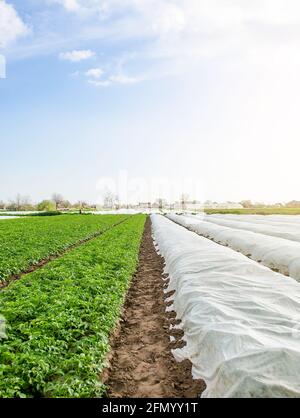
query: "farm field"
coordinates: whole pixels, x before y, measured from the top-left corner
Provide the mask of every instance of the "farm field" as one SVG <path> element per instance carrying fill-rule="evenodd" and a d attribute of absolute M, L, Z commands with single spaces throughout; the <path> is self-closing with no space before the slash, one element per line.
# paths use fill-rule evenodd
<path fill-rule="evenodd" d="M 95 417 L 182 414 L 202 416 L 207 405 L 201 398 L 300 398 L 300 191 L 299 187 L 300 123 L 300 0 L 0 0 L 0 174 L 0 402 L 7 404 L 11 415 L 35 415 L 44 411 L 55 417 L 64 413 L 64 403 L 69 414 Z"/>
<path fill-rule="evenodd" d="M 35 217 L 6 220 L 0 223 L 0 283 L 8 280 L 13 276 L 25 271 L 29 268 L 52 256 L 59 254 L 80 241 L 90 238 L 96 234 L 104 231 L 117 223 L 126 219 L 125 215 L 112 216 L 74 215 L 63 215 L 51 217 Z"/>
<path fill-rule="evenodd" d="M 0 270 L 18 260 L 16 271 L 29 270 L 16 281 L 9 282 L 0 292 L 0 315 L 4 316 L 6 338 L 0 338 L 0 397 L 122 397 L 193 398 L 200 397 L 300 397 L 299 369 L 300 359 L 300 261 L 300 221 L 298 216 L 272 215 L 197 215 L 172 213 L 164 215 L 74 215 L 6 220 L 0 226 L 6 244 L 0 247 Z M 31 254 L 36 252 L 44 259 L 54 250 L 55 257 L 43 265 Z M 39 246 L 39 236 L 44 238 L 41 252 Z M 23 252 L 27 265 L 21 268 Z M 15 236 L 18 251 L 14 254 L 14 240 Z M 29 244 L 21 237 L 27 235 Z"/>
<path fill-rule="evenodd" d="M 9 287 L 0 293 L 0 312 L 5 318 L 7 326 L 7 338 L 1 341 L 0 350 L 0 397 L 90 397 L 101 396 L 104 389 L 99 378 L 109 346 L 109 337 L 115 326 L 132 276 L 136 268 L 140 241 L 146 217 L 142 215 L 131 218 L 107 231 L 102 235 L 62 256 L 41 269 L 27 275 L 17 282 L 11 283 Z M 100 225 L 114 224 L 119 218 L 104 219 Z"/>

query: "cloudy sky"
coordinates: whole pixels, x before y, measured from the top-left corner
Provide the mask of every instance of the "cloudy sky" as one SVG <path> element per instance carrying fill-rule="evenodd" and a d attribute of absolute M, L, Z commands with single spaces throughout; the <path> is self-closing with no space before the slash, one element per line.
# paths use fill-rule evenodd
<path fill-rule="evenodd" d="M 296 0 L 0 0 L 0 200 L 12 198 L 18 193 L 31 196 L 33 201 L 48 197 L 56 190 L 71 200 L 82 199 L 96 202 L 103 184 L 111 179 L 134 190 L 142 189 L 137 199 L 148 199 L 149 195 L 164 194 L 168 187 L 175 196 L 185 192 L 202 199 L 225 200 L 285 201 L 300 198 L 299 156 L 300 152 L 300 2 Z"/>

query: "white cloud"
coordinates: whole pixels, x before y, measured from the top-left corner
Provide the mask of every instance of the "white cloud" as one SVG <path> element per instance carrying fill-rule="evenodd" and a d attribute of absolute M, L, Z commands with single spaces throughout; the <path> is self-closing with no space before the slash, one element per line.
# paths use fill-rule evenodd
<path fill-rule="evenodd" d="M 121 74 L 117 75 L 113 75 L 110 77 L 110 81 L 114 83 L 123 84 L 134 84 L 139 82 L 143 80 L 143 78 L 141 77 L 131 77 Z"/>
<path fill-rule="evenodd" d="M 59 4 L 64 7 L 67 11 L 72 12 L 79 14 L 83 16 L 88 16 L 93 14 L 104 15 L 109 14 L 117 9 L 122 10 L 126 7 L 131 3 L 131 1 L 125 0 L 49 0 L 53 3 Z"/>
<path fill-rule="evenodd" d="M 18 37 L 26 35 L 29 31 L 29 30 L 18 14 L 14 7 L 6 2 L 5 0 L 1 0 L 0 3 L 0 47 L 5 47 L 11 42 L 15 41 Z"/>
<path fill-rule="evenodd" d="M 96 55 L 95 52 L 94 52 L 90 50 L 73 50 L 73 51 L 61 53 L 59 54 L 59 58 L 63 60 L 67 60 L 73 62 L 80 62 L 80 61 L 89 59 L 95 56 Z"/>
<path fill-rule="evenodd" d="M 88 83 L 97 87 L 107 87 L 111 85 L 111 81 L 109 80 L 100 81 L 98 80 L 88 80 Z"/>
<path fill-rule="evenodd" d="M 52 0 L 52 3 L 57 3 L 61 5 L 67 10 L 71 12 L 79 12 L 80 10 L 80 6 L 77 0 Z"/>
<path fill-rule="evenodd" d="M 94 79 L 100 79 L 103 74 L 103 70 L 100 68 L 92 68 L 87 71 L 86 71 L 85 75 L 88 77 L 90 77 Z"/>
<path fill-rule="evenodd" d="M 300 60 L 300 0 L 126 0 L 50 0 L 62 5 L 67 12 L 80 17 L 78 21 L 80 26 L 78 40 L 97 40 L 104 43 L 108 41 L 112 51 L 120 55 L 107 54 L 108 58 L 104 64 L 106 68 L 114 68 L 109 79 L 111 84 L 132 84 L 143 80 L 139 77 L 126 77 L 118 74 L 147 72 L 147 79 L 179 74 L 192 70 L 210 59 L 219 58 L 227 61 L 228 65 L 235 66 L 245 65 L 249 60 L 249 70 L 257 65 L 261 68 L 271 67 L 275 59 L 277 68 L 284 67 L 286 55 L 295 62 Z M 115 67 L 116 59 L 131 53 L 130 66 L 125 60 L 120 69 Z M 128 48 L 128 39 L 137 40 Z"/>
<path fill-rule="evenodd" d="M 172 41 L 177 34 L 181 39 L 185 38 L 186 42 L 195 41 L 202 42 L 204 37 L 214 37 L 222 41 L 228 37 L 248 30 L 253 23 L 281 25 L 292 23 L 300 23 L 300 5 L 299 0 L 175 0 L 51 0 L 60 4 L 68 11 L 83 16 L 94 16 L 100 18 L 102 22 L 101 27 L 105 26 L 105 19 L 107 20 L 110 32 L 115 36 L 125 37 L 137 36 L 141 37 L 146 36 L 163 38 L 164 42 L 168 36 Z"/>
<path fill-rule="evenodd" d="M 135 77 L 127 76 L 123 74 L 119 74 L 117 75 L 112 75 L 105 80 L 100 80 L 90 79 L 88 80 L 89 84 L 91 84 L 97 87 L 107 87 L 115 84 L 128 85 L 138 83 L 142 81 L 146 80 L 146 77 Z"/>

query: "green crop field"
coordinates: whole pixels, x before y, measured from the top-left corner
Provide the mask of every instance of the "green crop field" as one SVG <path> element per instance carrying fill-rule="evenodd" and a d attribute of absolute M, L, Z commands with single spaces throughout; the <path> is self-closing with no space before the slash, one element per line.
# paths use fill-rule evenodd
<path fill-rule="evenodd" d="M 98 237 L 76 248 L 41 268 L 25 276 L 21 280 L 12 283 L 0 293 L 0 313 L 5 317 L 7 338 L 0 340 L 0 397 L 90 397 L 101 396 L 105 389 L 99 377 L 104 366 L 106 355 L 109 349 L 109 338 L 118 320 L 125 295 L 138 262 L 138 255 L 145 219 L 145 215 L 136 215 L 129 218 L 124 222 L 108 230 Z M 95 217 L 92 222 L 96 230 L 115 223 L 120 217 Z M 62 229 L 65 221 L 68 226 L 67 233 L 72 223 L 72 219 L 64 218 L 61 224 Z M 24 250 L 27 243 L 23 243 Z M 94 232 L 92 227 L 89 232 Z"/>
<path fill-rule="evenodd" d="M 78 242 L 93 236 L 94 234 L 102 232 L 119 222 L 123 221 L 128 216 L 122 215 L 62 215 L 51 217 L 39 217 L 15 219 L 1 221 L 0 226 L 0 282 L 7 280 L 12 276 L 24 271 L 33 265 L 37 264 L 42 260 L 50 256 L 56 255 L 62 252 Z"/>

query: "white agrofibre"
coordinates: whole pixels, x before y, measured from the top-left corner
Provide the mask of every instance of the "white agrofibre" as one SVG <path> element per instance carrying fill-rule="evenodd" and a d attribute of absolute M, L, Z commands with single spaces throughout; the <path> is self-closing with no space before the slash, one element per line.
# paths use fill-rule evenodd
<path fill-rule="evenodd" d="M 252 223 L 263 224 L 269 224 L 280 227 L 293 226 L 295 227 L 300 226 L 300 215 L 250 215 L 222 214 L 215 214 L 211 215 L 205 215 L 209 218 L 224 219 L 224 220 L 239 221 Z"/>
<path fill-rule="evenodd" d="M 246 230 L 262 234 L 290 240 L 300 242 L 300 223 L 290 224 L 289 223 L 273 224 L 268 222 L 258 223 L 254 221 L 251 222 L 247 221 L 247 222 L 239 220 L 231 220 L 220 216 L 216 217 L 217 216 L 205 215 L 204 220 L 215 224 L 225 226 L 236 229 Z"/>
<path fill-rule="evenodd" d="M 230 228 L 201 220 L 194 217 L 171 214 L 168 218 L 196 233 L 212 240 L 217 243 L 228 246 L 233 249 L 274 270 L 300 281 L 300 242 L 290 241 L 286 239 L 274 237 L 244 230 Z"/>
<path fill-rule="evenodd" d="M 193 377 L 205 379 L 207 387 L 202 397 L 300 397 L 300 382 L 298 377 L 300 370 L 300 284 L 290 278 L 280 275 L 236 252 L 191 232 L 160 215 L 152 215 L 153 233 L 158 250 L 165 259 L 166 271 L 171 279 L 167 291 L 176 290 L 173 299 L 173 307 L 182 322 L 186 343 L 185 348 L 173 350 L 174 355 L 178 360 L 189 359 L 193 365 Z"/>

